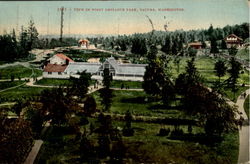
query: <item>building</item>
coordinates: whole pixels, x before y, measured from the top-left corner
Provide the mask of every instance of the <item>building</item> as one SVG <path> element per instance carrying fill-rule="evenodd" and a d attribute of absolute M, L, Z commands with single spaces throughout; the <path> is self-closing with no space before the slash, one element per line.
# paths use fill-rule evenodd
<path fill-rule="evenodd" d="M 70 78 L 71 76 L 78 77 L 77 73 L 85 71 L 91 74 L 92 75 L 92 79 L 97 79 L 101 80 L 102 78 L 103 73 L 104 69 L 108 68 L 111 75 L 112 75 L 114 80 L 122 80 L 139 81 L 143 81 L 143 77 L 145 72 L 145 68 L 148 64 L 126 64 L 118 63 L 113 57 L 109 57 L 111 58 L 106 59 L 104 63 L 98 63 L 78 62 L 72 62 L 68 64 L 70 65 L 61 65 L 61 67 L 57 65 L 54 65 L 54 69 L 53 66 L 49 65 L 46 66 L 44 70 L 44 76 L 45 74 L 47 78 Z"/>
<path fill-rule="evenodd" d="M 188 44 L 188 47 L 191 47 L 195 49 L 201 49 L 202 47 L 202 43 L 200 42 L 192 42 Z"/>
<path fill-rule="evenodd" d="M 89 45 L 89 41 L 86 39 L 80 39 L 78 42 L 79 47 L 86 48 L 88 49 Z"/>
<path fill-rule="evenodd" d="M 57 54 L 53 56 L 50 58 L 49 59 L 49 63 L 52 64 L 62 65 L 74 62 L 74 61 L 65 55 L 60 53 L 61 54 Z"/>
<path fill-rule="evenodd" d="M 52 64 L 48 63 L 45 67 L 43 71 L 43 77 L 46 78 L 59 78 L 66 79 L 70 77 L 64 72 L 68 65 L 64 64 L 65 65 Z"/>
<path fill-rule="evenodd" d="M 239 37 L 234 34 L 231 34 L 229 35 L 224 39 L 227 45 L 227 48 L 232 48 L 233 47 L 237 48 L 241 47 L 243 43 L 243 39 Z"/>

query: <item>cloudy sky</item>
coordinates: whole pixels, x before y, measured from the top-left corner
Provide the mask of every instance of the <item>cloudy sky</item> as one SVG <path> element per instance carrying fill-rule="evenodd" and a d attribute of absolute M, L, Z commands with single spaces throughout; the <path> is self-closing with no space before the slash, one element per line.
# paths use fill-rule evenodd
<path fill-rule="evenodd" d="M 63 6 L 67 9 L 64 13 L 64 34 L 129 34 L 139 32 L 147 32 L 152 30 L 148 17 L 152 20 L 155 30 L 164 30 L 164 24 L 168 23 L 168 30 L 184 29 L 184 30 L 208 28 L 211 23 L 215 27 L 222 27 L 226 25 L 240 24 L 249 21 L 249 5 L 247 0 L 167 0 L 163 1 L 70 1 L 22 1 L 0 2 L 0 34 L 11 31 L 13 28 L 20 31 L 21 24 L 26 27 L 30 19 L 33 19 L 40 34 L 60 34 L 60 12 L 59 8 Z"/>

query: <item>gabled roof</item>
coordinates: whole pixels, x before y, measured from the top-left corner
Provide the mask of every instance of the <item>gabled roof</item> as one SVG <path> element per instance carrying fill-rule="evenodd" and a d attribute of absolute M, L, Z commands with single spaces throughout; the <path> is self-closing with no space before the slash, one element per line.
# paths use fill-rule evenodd
<path fill-rule="evenodd" d="M 63 65 L 51 64 L 47 64 L 44 69 L 43 71 L 46 72 L 64 72 L 65 68 L 66 69 L 68 65 Z"/>
<path fill-rule="evenodd" d="M 66 60 L 66 59 L 70 61 L 68 62 L 74 62 L 74 61 L 65 55 L 61 53 L 54 55 L 64 60 Z"/>
<path fill-rule="evenodd" d="M 243 39 L 239 37 L 234 34 L 229 34 L 231 35 L 228 35 L 225 39 L 229 37 L 234 37 L 240 40 L 244 40 Z"/>
<path fill-rule="evenodd" d="M 116 69 L 118 68 L 118 64 L 114 57 L 110 56 L 112 57 L 107 58 L 105 62 L 104 61 L 104 65 L 107 61 L 114 69 Z"/>

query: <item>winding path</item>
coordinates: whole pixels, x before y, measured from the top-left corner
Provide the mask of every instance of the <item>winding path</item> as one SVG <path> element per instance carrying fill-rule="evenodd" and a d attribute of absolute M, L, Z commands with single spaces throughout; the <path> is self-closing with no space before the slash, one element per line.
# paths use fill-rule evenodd
<path fill-rule="evenodd" d="M 237 100 L 236 104 L 238 107 L 239 112 L 241 112 L 244 119 L 244 120 L 248 122 L 247 125 L 243 125 L 241 129 L 239 131 L 239 149 L 238 164 L 250 164 L 250 161 L 249 156 L 250 156 L 249 149 L 249 140 L 250 142 L 249 133 L 249 120 L 244 110 L 244 102 L 246 99 L 239 96 Z M 249 89 L 245 91 L 248 96 L 250 93 L 250 89 Z M 240 116 L 238 114 L 238 120 Z"/>

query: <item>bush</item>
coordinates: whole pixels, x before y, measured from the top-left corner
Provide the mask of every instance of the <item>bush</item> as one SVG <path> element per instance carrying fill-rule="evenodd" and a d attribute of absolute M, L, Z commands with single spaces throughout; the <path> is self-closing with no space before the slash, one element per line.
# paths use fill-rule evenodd
<path fill-rule="evenodd" d="M 170 129 L 168 128 L 169 129 L 161 128 L 158 135 L 161 136 L 168 136 L 170 132 Z"/>
<path fill-rule="evenodd" d="M 173 130 L 170 135 L 171 137 L 180 136 L 184 135 L 184 133 L 182 129 L 178 128 L 177 128 Z"/>
<path fill-rule="evenodd" d="M 134 134 L 134 130 L 131 128 L 124 128 L 123 131 L 123 136 L 133 136 Z"/>

